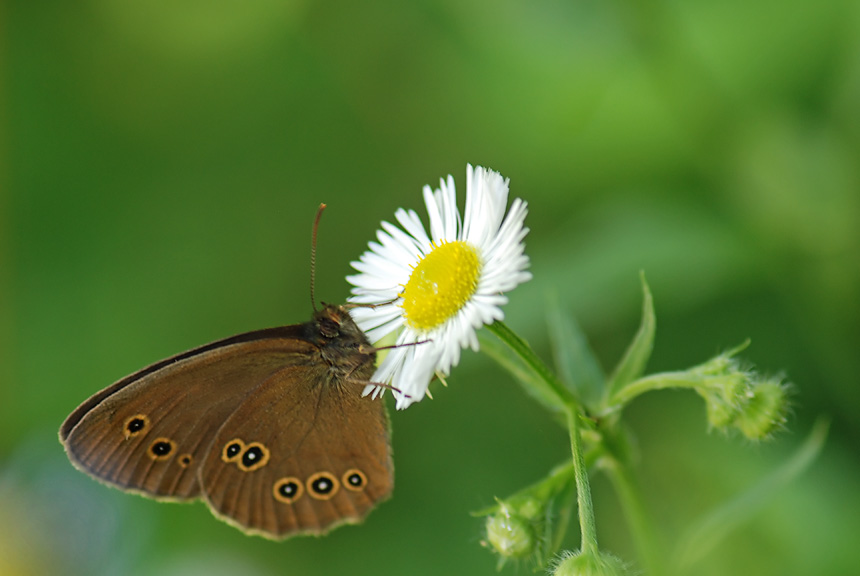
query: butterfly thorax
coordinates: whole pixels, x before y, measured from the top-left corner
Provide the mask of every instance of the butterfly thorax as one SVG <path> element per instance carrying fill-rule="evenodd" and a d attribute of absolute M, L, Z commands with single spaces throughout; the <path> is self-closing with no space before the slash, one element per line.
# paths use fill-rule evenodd
<path fill-rule="evenodd" d="M 331 368 L 335 376 L 340 377 L 352 375 L 362 375 L 362 368 L 373 366 L 376 357 L 376 353 L 364 334 L 358 327 L 344 308 L 339 306 L 327 305 L 323 309 L 314 313 L 313 319 L 309 326 L 312 332 L 309 336 L 309 340 L 319 347 L 322 358 Z"/>

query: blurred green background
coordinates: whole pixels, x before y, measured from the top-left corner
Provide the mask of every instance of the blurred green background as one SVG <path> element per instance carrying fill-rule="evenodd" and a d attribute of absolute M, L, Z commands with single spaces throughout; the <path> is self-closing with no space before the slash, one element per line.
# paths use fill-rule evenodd
<path fill-rule="evenodd" d="M 467 514 L 538 479 L 569 453 L 565 433 L 486 357 L 466 352 L 447 389 L 434 386 L 435 398 L 393 415 L 397 483 L 394 498 L 377 509 L 363 526 L 277 543 L 246 536 L 214 519 L 203 505 L 161 504 L 106 488 L 71 468 L 55 435 L 62 420 L 86 396 L 152 361 L 237 332 L 307 320 L 310 229 L 316 206 L 328 202 L 319 237 L 317 298 L 341 303 L 349 293 L 344 277 L 382 221 L 399 206 L 423 210 L 419 189 L 451 173 L 463 193 L 466 163 L 483 164 L 511 178 L 512 193 L 530 203 L 528 244 L 535 279 L 512 293 L 507 322 L 548 359 L 544 296 L 555 289 L 581 322 L 602 362 L 613 366 L 637 326 L 640 307 L 639 269 L 645 270 L 655 297 L 659 331 L 650 371 L 686 368 L 751 337 L 745 356 L 765 372 L 783 371 L 797 386 L 789 432 L 762 446 L 707 433 L 703 405 L 693 393 L 662 392 L 638 400 L 627 414 L 640 443 L 642 486 L 664 543 L 670 548 L 694 519 L 771 471 L 799 445 L 820 413 L 834 418 L 830 439 L 819 461 L 689 573 L 694 574 L 848 574 L 860 565 L 855 536 L 860 532 L 860 257 L 860 4 L 849 0 L 824 1 L 470 2 L 111 1 L 51 2 L 13 0 L 0 5 L 2 108 L 0 231 L 2 351 L 0 370 L 0 574 L 494 574 L 496 561 L 481 545 L 482 523 Z M 601 545 L 626 559 L 636 560 L 612 487 L 598 474 L 593 485 Z M 504 573 L 531 573 L 527 564 Z"/>

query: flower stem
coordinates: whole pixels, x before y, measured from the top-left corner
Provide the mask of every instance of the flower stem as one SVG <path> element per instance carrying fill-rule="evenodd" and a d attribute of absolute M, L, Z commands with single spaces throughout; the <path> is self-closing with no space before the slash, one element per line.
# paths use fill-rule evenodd
<path fill-rule="evenodd" d="M 577 492 L 577 499 L 581 536 L 581 552 L 597 555 L 598 549 L 594 514 L 587 468 L 584 459 L 579 423 L 579 410 L 574 407 L 569 407 L 567 414 L 572 456 Z"/>
<path fill-rule="evenodd" d="M 694 388 L 702 384 L 703 379 L 702 375 L 690 370 L 684 371 L 666 372 L 651 375 L 635 380 L 614 394 L 609 403 L 606 413 L 624 406 L 637 396 L 649 391 L 670 388 Z"/>

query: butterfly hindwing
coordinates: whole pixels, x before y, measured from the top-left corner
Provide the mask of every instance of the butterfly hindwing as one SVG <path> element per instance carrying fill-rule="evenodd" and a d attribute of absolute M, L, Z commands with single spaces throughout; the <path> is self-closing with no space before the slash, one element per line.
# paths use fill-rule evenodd
<path fill-rule="evenodd" d="M 264 382 L 223 424 L 200 471 L 202 493 L 215 514 L 247 531 L 273 538 L 281 538 L 298 533 L 321 534 L 340 524 L 359 522 L 376 503 L 388 497 L 393 487 L 393 467 L 391 459 L 387 413 L 383 402 L 361 397 L 362 383 L 373 372 L 370 365 L 362 367 L 348 380 L 340 378 L 323 363 L 311 362 L 305 365 L 287 367 Z"/>

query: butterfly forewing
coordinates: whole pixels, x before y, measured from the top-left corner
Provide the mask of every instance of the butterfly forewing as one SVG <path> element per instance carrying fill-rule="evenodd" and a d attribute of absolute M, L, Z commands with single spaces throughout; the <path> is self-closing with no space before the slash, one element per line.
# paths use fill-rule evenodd
<path fill-rule="evenodd" d="M 76 466 L 109 484 L 154 496 L 183 499 L 199 495 L 197 472 L 219 427 L 252 391 L 271 375 L 302 358 L 313 345 L 292 337 L 295 331 L 287 327 L 245 334 L 208 345 L 160 362 L 122 380 L 110 388 L 110 394 L 100 393 L 84 403 L 67 420 L 61 429 L 61 436 L 70 459 Z"/>

